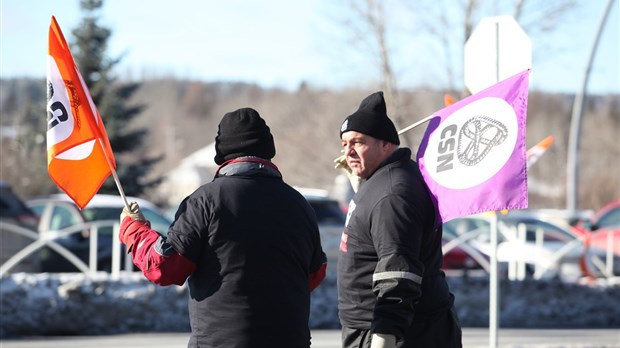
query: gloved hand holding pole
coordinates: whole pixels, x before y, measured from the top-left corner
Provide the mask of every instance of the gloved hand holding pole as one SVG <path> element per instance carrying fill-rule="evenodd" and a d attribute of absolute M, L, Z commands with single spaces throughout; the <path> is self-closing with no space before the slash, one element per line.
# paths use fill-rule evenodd
<path fill-rule="evenodd" d="M 120 216 L 120 222 L 122 223 L 125 217 L 129 216 L 130 217 L 134 220 L 140 221 L 144 221 L 146 220 L 137 202 L 131 202 L 129 205 L 129 210 L 128 207 L 124 207 Z"/>
<path fill-rule="evenodd" d="M 134 243 L 135 236 L 138 231 L 138 229 L 133 226 L 132 227 L 133 221 L 147 221 L 146 220 L 137 202 L 131 202 L 128 207 L 123 208 L 120 218 L 121 227 L 119 233 L 119 238 L 122 244 L 126 245 L 127 249 L 127 252 L 130 252 Z M 123 222 L 128 216 L 132 221 L 127 223 L 123 224 Z"/>

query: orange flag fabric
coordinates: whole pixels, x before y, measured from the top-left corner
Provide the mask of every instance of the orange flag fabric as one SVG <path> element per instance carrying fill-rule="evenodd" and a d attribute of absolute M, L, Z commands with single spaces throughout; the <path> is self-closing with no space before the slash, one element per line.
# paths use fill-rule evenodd
<path fill-rule="evenodd" d="M 51 178 L 81 209 L 87 205 L 116 166 L 114 157 L 102 119 L 94 104 L 56 19 L 52 16 L 49 32 L 47 84 L 47 149 L 48 171 Z"/>
<path fill-rule="evenodd" d="M 549 135 L 541 141 L 531 148 L 527 150 L 526 155 L 526 160 L 527 160 L 526 164 L 528 168 L 536 162 L 546 151 L 550 147 L 554 141 L 554 135 Z"/>
<path fill-rule="evenodd" d="M 455 101 L 453 97 L 449 94 L 445 93 L 447 94 L 444 94 L 444 105 L 445 107 L 450 106 L 455 103 Z"/>

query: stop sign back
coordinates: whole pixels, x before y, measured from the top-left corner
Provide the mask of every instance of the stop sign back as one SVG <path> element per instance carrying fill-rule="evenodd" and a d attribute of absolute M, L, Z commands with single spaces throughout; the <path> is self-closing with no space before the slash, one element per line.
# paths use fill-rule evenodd
<path fill-rule="evenodd" d="M 503 80 L 532 67 L 532 46 L 529 38 L 512 16 L 496 16 L 483 18 L 465 44 L 464 49 L 464 82 L 469 91 L 474 94 Z"/>

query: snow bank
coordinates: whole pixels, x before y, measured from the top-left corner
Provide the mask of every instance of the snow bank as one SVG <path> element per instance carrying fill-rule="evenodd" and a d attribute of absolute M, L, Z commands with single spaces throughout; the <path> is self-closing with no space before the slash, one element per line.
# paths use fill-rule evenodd
<path fill-rule="evenodd" d="M 189 323 L 187 311 L 187 288 L 178 286 L 160 287 L 146 281 L 140 273 L 122 274 L 120 280 L 112 281 L 107 273 L 101 273 L 90 279 L 82 274 L 38 274 L 16 273 L 0 280 L 0 338 L 43 335 L 89 335 L 146 332 L 189 332 Z M 564 283 L 558 280 L 512 282 L 500 280 L 500 326 L 515 328 L 607 328 L 620 327 L 620 285 L 607 283 L 584 285 Z M 488 327 L 488 277 L 450 277 L 449 282 L 456 299 L 456 304 L 462 325 L 466 327 Z M 330 273 L 324 282 L 313 292 L 310 325 L 314 329 L 338 329 L 336 281 L 334 273 Z"/>

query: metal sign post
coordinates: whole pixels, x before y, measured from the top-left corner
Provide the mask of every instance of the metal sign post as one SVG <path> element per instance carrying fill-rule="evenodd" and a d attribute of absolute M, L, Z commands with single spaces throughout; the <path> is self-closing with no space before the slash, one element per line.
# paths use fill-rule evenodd
<path fill-rule="evenodd" d="M 465 44 L 464 51 L 464 81 L 466 86 L 473 95 L 499 82 L 531 67 L 531 41 L 512 16 L 484 17 Z M 496 348 L 498 343 L 499 309 L 498 265 L 497 254 L 498 234 L 497 215 L 495 213 L 490 225 L 491 241 L 490 269 L 489 288 L 489 348 Z"/>

